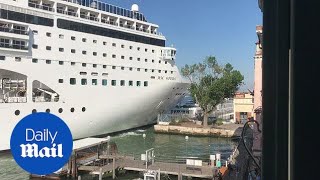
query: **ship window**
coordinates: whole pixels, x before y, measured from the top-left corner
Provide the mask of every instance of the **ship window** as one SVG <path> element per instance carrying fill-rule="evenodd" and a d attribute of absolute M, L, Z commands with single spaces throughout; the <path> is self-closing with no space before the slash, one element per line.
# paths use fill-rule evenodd
<path fill-rule="evenodd" d="M 46 109 L 46 113 L 50 113 L 50 109 Z"/>
<path fill-rule="evenodd" d="M 134 57 L 129 57 L 129 60 L 132 60 L 133 58 Z"/>
<path fill-rule="evenodd" d="M 86 55 L 87 52 L 86 51 L 82 51 L 82 54 L 85 55 Z"/>
<path fill-rule="evenodd" d="M 20 111 L 18 110 L 16 110 L 15 113 L 16 116 L 20 115 Z"/>
<path fill-rule="evenodd" d="M 112 66 L 112 69 L 116 69 L 116 66 Z"/>
<path fill-rule="evenodd" d="M 140 71 L 140 68 L 137 68 L 137 71 Z"/>
<path fill-rule="evenodd" d="M 97 52 L 93 52 L 93 56 L 97 56 Z"/>
<path fill-rule="evenodd" d="M 6 56 L 0 56 L 0 60 L 5 60 L 6 58 Z"/>
<path fill-rule="evenodd" d="M 38 31 L 36 30 L 31 31 L 34 33 L 32 34 L 38 34 Z"/>
<path fill-rule="evenodd" d="M 112 80 L 112 86 L 116 86 L 116 80 Z"/>
<path fill-rule="evenodd" d="M 91 75 L 94 76 L 98 76 L 98 73 L 96 72 L 92 72 Z"/>
<path fill-rule="evenodd" d="M 35 113 L 37 113 L 37 111 L 38 110 L 34 109 L 32 111 L 33 115 Z"/>
<path fill-rule="evenodd" d="M 74 66 L 77 64 L 75 62 L 71 62 L 71 65 Z"/>
<path fill-rule="evenodd" d="M 82 42 L 86 42 L 86 38 L 82 38 Z"/>
<path fill-rule="evenodd" d="M 102 80 L 102 85 L 105 86 L 107 86 L 107 80 L 105 79 Z"/>
<path fill-rule="evenodd" d="M 108 55 L 105 53 L 103 53 L 103 57 L 106 57 Z"/>
<path fill-rule="evenodd" d="M 76 37 L 72 36 L 71 35 L 71 40 L 76 40 Z"/>
<path fill-rule="evenodd" d="M 121 66 L 121 70 L 124 70 L 126 68 L 122 67 Z"/>
<path fill-rule="evenodd" d="M 129 49 L 133 49 L 133 46 L 130 46 Z"/>
<path fill-rule="evenodd" d="M 125 46 L 123 45 L 121 45 L 121 48 L 125 48 Z"/>
<path fill-rule="evenodd" d="M 70 78 L 70 84 L 72 85 L 76 85 L 76 78 Z"/>
<path fill-rule="evenodd" d="M 129 86 L 133 86 L 133 81 L 129 81 Z"/>
<path fill-rule="evenodd" d="M 156 70 L 152 69 L 152 73 L 153 72 Z"/>
<path fill-rule="evenodd" d="M 165 61 L 165 64 L 167 64 L 167 61 Z"/>
<path fill-rule="evenodd" d="M 92 79 L 92 85 L 98 85 L 98 83 L 97 79 Z"/>
<path fill-rule="evenodd" d="M 63 109 L 61 108 L 59 108 L 58 112 L 61 113 L 63 112 Z"/>
<path fill-rule="evenodd" d="M 59 33 L 59 38 L 62 39 L 64 39 L 64 35 L 60 34 Z"/>
<path fill-rule="evenodd" d="M 151 79 L 155 79 L 155 76 L 151 76 Z"/>
<path fill-rule="evenodd" d="M 141 81 L 137 81 L 136 84 L 137 86 L 141 86 Z"/>
<path fill-rule="evenodd" d="M 97 43 L 97 40 L 93 40 L 93 43 Z"/>
<path fill-rule="evenodd" d="M 86 67 L 86 63 L 82 63 L 82 67 Z"/>
<path fill-rule="evenodd" d="M 51 37 L 51 33 L 47 32 L 46 35 L 47 37 Z"/>
<path fill-rule="evenodd" d="M 80 72 L 80 75 L 87 75 L 87 72 Z"/>
<path fill-rule="evenodd" d="M 59 61 L 59 65 L 63 65 L 64 63 L 64 61 Z"/>
<path fill-rule="evenodd" d="M 61 52 L 64 52 L 64 48 L 59 48 L 60 53 Z"/>
<path fill-rule="evenodd" d="M 158 70 L 159 73 L 161 73 L 161 70 Z"/>
<path fill-rule="evenodd" d="M 145 59 L 145 62 L 148 62 L 148 59 Z"/>
<path fill-rule="evenodd" d="M 161 60 L 159 60 L 160 65 L 161 64 Z"/>
<path fill-rule="evenodd" d="M 152 64 L 153 63 L 156 61 L 152 60 Z"/>
<path fill-rule="evenodd" d="M 104 40 L 103 45 L 107 45 L 107 41 L 106 43 Z"/>
<path fill-rule="evenodd" d="M 121 59 L 125 59 L 125 57 L 123 56 L 121 56 Z"/>
<path fill-rule="evenodd" d="M 71 53 L 75 53 L 77 51 L 75 49 L 71 49 Z"/>
<path fill-rule="evenodd" d="M 112 58 L 116 58 L 116 54 L 115 56 L 113 53 Z"/>
<path fill-rule="evenodd" d="M 33 43 L 32 48 L 37 49 L 38 49 L 38 45 L 34 44 Z"/>
<path fill-rule="evenodd" d="M 171 74 L 173 74 L 173 71 L 171 71 Z"/>
<path fill-rule="evenodd" d="M 145 72 L 149 71 L 147 70 L 149 69 L 145 69 Z"/>
<path fill-rule="evenodd" d="M 46 46 L 46 50 L 51 50 L 51 46 Z"/>
<path fill-rule="evenodd" d="M 154 51 L 156 50 L 152 50 L 152 53 L 156 52 Z"/>
<path fill-rule="evenodd" d="M 84 107 L 82 107 L 82 112 L 85 112 L 86 110 L 86 108 Z"/>
<path fill-rule="evenodd" d="M 103 65 L 103 68 L 106 69 L 108 67 L 105 65 Z"/>
<path fill-rule="evenodd" d="M 51 64 L 51 60 L 46 60 L 46 64 Z"/>
<path fill-rule="evenodd" d="M 148 85 L 148 81 L 144 81 L 144 86 L 147 87 Z"/>
<path fill-rule="evenodd" d="M 87 85 L 87 79 L 83 78 L 82 80 L 81 78 L 81 85 Z"/>
<path fill-rule="evenodd" d="M 149 49 L 145 49 L 145 52 L 149 51 L 147 50 Z"/>
<path fill-rule="evenodd" d="M 112 46 L 115 47 L 116 47 L 116 43 L 112 43 Z"/>
<path fill-rule="evenodd" d="M 167 73 L 169 71 L 164 71 L 164 73 Z"/>
<path fill-rule="evenodd" d="M 134 68 L 130 67 L 129 70 L 132 71 L 133 69 Z"/>
<path fill-rule="evenodd" d="M 108 73 L 102 73 L 102 76 L 108 76 Z"/>
<path fill-rule="evenodd" d="M 15 57 L 15 61 L 20 62 L 21 61 L 21 57 Z"/>
<path fill-rule="evenodd" d="M 93 64 L 93 68 L 96 68 L 97 66 L 97 64 Z"/>
<path fill-rule="evenodd" d="M 140 61 L 140 58 L 137 58 L 137 61 Z"/>
<path fill-rule="evenodd" d="M 137 50 L 140 51 L 140 47 L 137 47 Z"/>
<path fill-rule="evenodd" d="M 121 80 L 120 84 L 121 86 L 125 86 L 125 80 Z"/>
<path fill-rule="evenodd" d="M 59 79 L 58 81 L 59 83 L 63 83 L 63 79 Z"/>
<path fill-rule="evenodd" d="M 38 59 L 33 58 L 32 61 L 34 63 L 38 63 Z"/>
<path fill-rule="evenodd" d="M 70 111 L 73 112 L 74 112 L 74 108 L 71 108 Z"/>

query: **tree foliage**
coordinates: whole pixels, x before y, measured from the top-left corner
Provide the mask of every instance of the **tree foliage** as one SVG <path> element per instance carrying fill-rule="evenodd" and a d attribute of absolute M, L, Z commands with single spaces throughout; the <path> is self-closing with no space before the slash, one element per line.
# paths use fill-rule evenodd
<path fill-rule="evenodd" d="M 192 95 L 196 101 L 203 110 L 204 114 L 204 126 L 207 126 L 208 116 L 212 111 L 214 111 L 216 106 L 224 101 L 225 98 L 229 98 L 234 96 L 234 94 L 239 88 L 242 85 L 244 78 L 240 71 L 234 69 L 230 62 L 223 66 L 219 65 L 215 57 L 213 56 L 209 56 L 201 63 L 190 65 L 186 65 L 181 69 L 182 75 L 188 78 L 192 82 L 191 86 L 190 91 Z"/>

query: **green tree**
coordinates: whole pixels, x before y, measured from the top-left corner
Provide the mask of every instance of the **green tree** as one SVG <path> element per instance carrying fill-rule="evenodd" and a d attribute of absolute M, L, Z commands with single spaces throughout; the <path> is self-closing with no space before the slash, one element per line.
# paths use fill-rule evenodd
<path fill-rule="evenodd" d="M 211 112 L 215 110 L 216 106 L 224 101 L 225 98 L 233 97 L 235 93 L 243 83 L 244 78 L 240 71 L 234 69 L 232 65 L 228 63 L 224 66 L 220 66 L 214 56 L 210 56 L 205 58 L 204 62 L 196 64 L 190 65 L 186 65 L 181 69 L 182 75 L 188 78 L 191 82 L 190 92 L 203 111 L 204 116 L 203 123 L 204 126 L 208 126 L 208 117 Z"/>

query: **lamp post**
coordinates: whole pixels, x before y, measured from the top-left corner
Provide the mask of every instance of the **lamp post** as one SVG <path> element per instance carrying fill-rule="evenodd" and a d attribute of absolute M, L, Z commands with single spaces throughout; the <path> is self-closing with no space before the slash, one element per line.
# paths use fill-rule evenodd
<path fill-rule="evenodd" d="M 188 136 L 185 136 L 186 144 L 186 155 L 188 155 L 187 147 L 187 143 L 189 138 Z"/>
<path fill-rule="evenodd" d="M 143 136 L 144 142 L 144 151 L 145 149 L 145 144 L 146 134 L 144 132 Z"/>

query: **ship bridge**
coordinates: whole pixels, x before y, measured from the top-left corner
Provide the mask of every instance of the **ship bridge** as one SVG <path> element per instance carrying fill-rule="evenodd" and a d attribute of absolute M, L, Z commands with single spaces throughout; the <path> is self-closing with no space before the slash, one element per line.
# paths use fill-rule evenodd
<path fill-rule="evenodd" d="M 170 60 L 174 61 L 176 58 L 176 54 L 177 50 L 175 48 L 171 47 L 164 47 L 163 49 L 162 47 L 161 54 L 161 58 L 164 60 Z"/>

